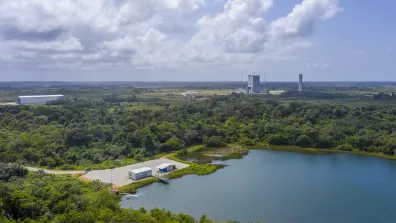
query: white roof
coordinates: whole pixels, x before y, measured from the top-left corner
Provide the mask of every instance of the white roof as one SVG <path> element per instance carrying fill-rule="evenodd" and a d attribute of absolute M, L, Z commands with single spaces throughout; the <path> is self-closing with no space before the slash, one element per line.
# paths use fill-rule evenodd
<path fill-rule="evenodd" d="M 161 169 L 166 168 L 169 166 L 175 166 L 175 164 L 171 163 L 164 163 L 159 165 L 155 168 Z"/>
<path fill-rule="evenodd" d="M 131 172 L 135 174 L 144 172 L 149 171 L 153 170 L 152 169 L 148 167 L 141 167 L 143 168 L 133 169 L 134 170 L 129 170 L 129 172 Z"/>
<path fill-rule="evenodd" d="M 29 96 L 17 96 L 20 98 L 34 98 L 49 97 L 62 97 L 65 95 L 31 95 Z"/>

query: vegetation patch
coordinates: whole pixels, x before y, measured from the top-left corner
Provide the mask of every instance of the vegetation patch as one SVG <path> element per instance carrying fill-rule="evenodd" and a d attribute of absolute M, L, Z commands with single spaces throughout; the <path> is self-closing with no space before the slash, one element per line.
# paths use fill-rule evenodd
<path fill-rule="evenodd" d="M 120 208 L 120 197 L 110 191 L 109 184 L 105 184 L 98 181 L 86 182 L 80 180 L 74 177 L 49 174 L 43 172 L 27 173 L 26 169 L 22 170 L 20 165 L 8 164 L 0 164 L 0 173 L 8 173 L 7 177 L 1 179 L 0 190 L 2 194 L 0 197 L 0 222 L 5 223 L 27 222 L 32 223 L 44 223 L 55 222 L 59 223 L 80 222 L 88 223 L 101 222 L 110 222 L 115 223 L 122 222 L 151 223 L 174 222 L 182 222 L 191 223 L 198 222 L 192 217 L 182 213 L 176 214 L 164 209 L 155 208 L 151 210 L 147 210 L 142 207 L 138 210 Z M 214 223 L 204 215 L 199 221 L 205 223 Z"/>
<path fill-rule="evenodd" d="M 168 174 L 169 179 L 173 179 L 182 177 L 182 176 L 194 174 L 202 176 L 203 175 L 208 175 L 224 167 L 224 165 L 210 164 L 194 164 L 186 168 L 172 172 Z"/>
<path fill-rule="evenodd" d="M 172 155 L 168 157 L 168 158 L 175 161 L 187 164 L 189 165 L 189 167 L 181 169 L 182 170 L 177 170 L 168 174 L 169 179 L 172 179 L 179 178 L 185 175 L 195 174 L 198 175 L 208 175 L 224 167 L 224 165 L 212 164 L 201 164 L 187 161 L 179 158 L 173 155 Z M 200 146 L 196 146 L 198 147 L 191 148 L 190 151 L 198 151 L 202 149 L 204 147 Z"/>
<path fill-rule="evenodd" d="M 229 146 L 231 147 L 212 148 L 208 149 L 204 149 L 200 150 L 200 154 L 201 154 L 205 156 L 210 156 L 220 158 L 220 160 L 225 160 L 229 159 L 240 158 L 244 155 L 246 155 L 249 151 L 248 149 L 240 146 L 234 145 Z"/>
<path fill-rule="evenodd" d="M 396 158 L 395 156 L 386 155 L 381 153 L 370 152 L 366 152 L 360 151 L 356 149 L 352 150 L 341 150 L 336 148 L 334 149 L 327 149 L 307 148 L 295 146 L 264 146 L 266 147 L 260 146 L 251 146 L 253 147 L 249 147 L 249 149 L 257 149 L 270 150 L 277 151 L 290 152 L 294 152 L 312 154 L 319 154 L 340 153 L 344 153 L 360 155 L 373 156 L 381 158 L 390 159 L 395 160 Z"/>
<path fill-rule="evenodd" d="M 202 163 L 200 164 L 208 163 L 212 163 L 213 161 L 220 160 L 222 161 L 232 159 L 241 159 L 244 155 L 248 154 L 249 150 L 245 147 L 239 145 L 231 144 L 224 147 L 216 148 L 210 148 L 203 145 L 195 146 L 188 149 L 176 153 L 176 157 L 182 160 L 186 160 L 195 163 Z"/>
<path fill-rule="evenodd" d="M 126 185 L 120 187 L 119 190 L 122 193 L 127 193 L 134 194 L 136 193 L 138 188 L 141 188 L 149 185 L 156 182 L 160 182 L 159 181 L 157 178 L 151 177 L 150 178 L 142 180 Z"/>
<path fill-rule="evenodd" d="M 11 163 L 21 160 L 26 165 L 32 165 L 50 169 L 75 170 L 105 169 L 128 165 L 154 157 L 159 154 L 171 153 L 195 145 L 204 145 L 208 148 L 223 148 L 231 144 L 240 144 L 244 146 L 252 146 L 264 144 L 297 146 L 305 148 L 315 148 L 325 152 L 327 148 L 336 148 L 341 151 L 365 154 L 384 154 L 383 157 L 396 157 L 396 106 L 386 104 L 369 104 L 352 107 L 341 104 L 307 103 L 297 102 L 280 103 L 284 99 L 307 97 L 321 99 L 327 95 L 306 93 L 306 95 L 260 96 L 241 95 L 237 94 L 210 96 L 204 101 L 196 101 L 185 98 L 176 104 L 172 102 L 179 99 L 172 96 L 173 93 L 185 91 L 172 89 L 165 91 L 147 89 L 86 87 L 75 92 L 65 91 L 66 98 L 43 105 L 0 106 L 0 162 Z M 215 153 L 205 152 L 205 148 L 198 148 L 204 155 L 227 156 L 235 159 L 242 152 L 223 149 L 215 149 Z M 162 99 L 148 99 L 139 98 L 145 94 L 156 94 L 166 94 Z M 50 93 L 47 88 L 30 93 Z M 395 96 L 390 99 L 380 99 L 372 101 L 392 101 Z M 15 94 L 4 88 L 6 95 Z M 333 95 L 334 97 L 344 99 L 342 95 Z M 205 89 L 211 91 L 213 87 L 209 87 Z M 168 97 L 172 100 L 162 100 Z"/>

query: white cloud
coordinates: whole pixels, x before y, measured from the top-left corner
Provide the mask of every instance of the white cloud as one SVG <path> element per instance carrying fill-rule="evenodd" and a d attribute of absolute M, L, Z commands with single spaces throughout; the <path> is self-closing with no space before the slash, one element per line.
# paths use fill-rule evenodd
<path fill-rule="evenodd" d="M 64 40 L 49 41 L 47 42 L 42 41 L 38 42 L 20 41 L 16 41 L 12 40 L 10 41 L 6 41 L 5 44 L 9 44 L 12 47 L 19 49 L 34 51 L 60 51 L 58 52 L 67 51 L 83 51 L 83 47 L 78 39 L 72 36 Z"/>
<path fill-rule="evenodd" d="M 283 38 L 305 37 L 312 34 L 316 23 L 320 20 L 325 20 L 330 18 L 336 15 L 337 13 L 343 11 L 338 5 L 338 0 L 305 0 L 300 4 L 296 5 L 291 13 L 284 17 L 278 19 L 270 23 L 270 32 L 271 37 L 276 39 Z"/>
<path fill-rule="evenodd" d="M 390 47 L 387 47 L 386 50 L 387 53 L 393 53 L 394 52 L 394 48 Z"/>
<path fill-rule="evenodd" d="M 108 49 L 116 52 L 129 51 L 139 52 L 140 51 L 146 53 L 153 53 L 164 44 L 166 37 L 165 35 L 157 30 L 153 29 L 150 29 L 138 36 L 127 36 L 120 39 L 115 40 L 111 41 L 105 41 L 102 45 L 104 49 Z"/>
<path fill-rule="evenodd" d="M 198 66 L 212 66 L 216 65 L 254 62 L 258 59 L 267 59 L 280 60 L 296 57 L 291 54 L 294 49 L 312 47 L 313 43 L 301 38 L 311 34 L 317 21 L 331 18 L 340 11 L 337 0 L 303 0 L 290 14 L 271 22 L 264 19 L 265 13 L 273 7 L 273 0 L 216 0 L 215 5 L 222 5 L 222 9 L 211 13 L 213 5 L 210 0 L 96 0 L 92 1 L 80 0 L 0 0 L 0 65 L 9 64 L 17 66 L 50 67 L 85 69 L 99 70 L 103 67 L 121 67 L 127 69 L 141 68 L 152 69 L 163 67 Z"/>
<path fill-rule="evenodd" d="M 160 14 L 172 11 L 178 11 L 182 12 L 197 9 L 204 4 L 204 0 L 109 0 L 96 0 L 92 1 L 80 0 L 2 0 L 0 3 L 0 24 L 3 25 L 11 24 L 23 32 L 47 32 L 54 29 L 69 29 L 75 26 L 87 26 L 104 31 L 115 31 L 122 26 L 144 21 Z"/>
<path fill-rule="evenodd" d="M 203 45 L 223 51 L 228 52 L 256 52 L 261 50 L 265 41 L 267 36 L 266 29 L 266 24 L 260 14 L 265 12 L 273 6 L 272 0 L 230 0 L 225 3 L 223 12 L 213 16 L 202 16 L 197 22 L 199 29 L 192 39 L 192 44 L 197 45 Z"/>

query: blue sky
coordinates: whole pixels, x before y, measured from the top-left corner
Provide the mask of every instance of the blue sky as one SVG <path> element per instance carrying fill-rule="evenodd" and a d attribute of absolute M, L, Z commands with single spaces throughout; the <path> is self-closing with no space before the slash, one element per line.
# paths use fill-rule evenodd
<path fill-rule="evenodd" d="M 117 80 L 140 81 L 201 81 L 240 80 L 241 74 L 246 75 L 252 73 L 265 74 L 268 81 L 295 81 L 299 73 L 303 73 L 305 81 L 396 81 L 394 65 L 396 61 L 396 28 L 394 28 L 396 2 L 392 0 L 366 1 L 352 0 L 146 0 L 98 0 L 94 1 L 74 0 L 1 0 L 0 5 L 0 81 L 48 80 L 73 81 L 110 81 Z"/>

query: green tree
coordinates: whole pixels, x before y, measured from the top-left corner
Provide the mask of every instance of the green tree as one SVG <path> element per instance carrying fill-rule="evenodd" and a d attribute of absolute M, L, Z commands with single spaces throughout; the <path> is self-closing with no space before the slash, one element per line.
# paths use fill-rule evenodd
<path fill-rule="evenodd" d="M 203 142 L 207 147 L 215 148 L 213 147 L 221 147 L 226 146 L 226 144 L 223 140 L 221 136 L 212 136 L 208 138 L 205 138 Z"/>

